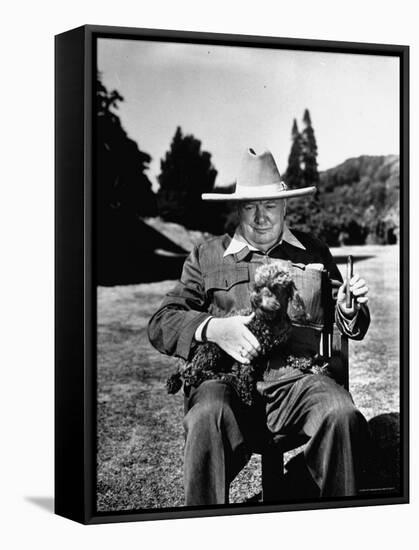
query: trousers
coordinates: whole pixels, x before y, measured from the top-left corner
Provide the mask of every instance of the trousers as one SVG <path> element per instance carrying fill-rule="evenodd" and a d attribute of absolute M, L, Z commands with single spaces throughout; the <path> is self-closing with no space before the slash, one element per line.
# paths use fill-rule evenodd
<path fill-rule="evenodd" d="M 368 437 L 368 426 L 366 420 L 354 404 L 351 395 L 331 378 L 320 374 L 305 374 L 297 372 L 282 379 L 257 383 L 260 399 L 251 407 L 244 406 L 232 388 L 224 382 L 213 380 L 203 382 L 199 387 L 190 389 L 185 398 L 185 415 L 184 419 L 185 439 L 184 472 L 185 502 L 187 506 L 218 504 L 228 504 L 230 483 L 246 464 L 251 455 L 267 437 L 279 442 L 282 437 L 302 436 L 307 442 L 304 449 L 305 464 L 319 490 L 320 497 L 340 497 L 356 495 L 362 464 L 362 456 Z"/>

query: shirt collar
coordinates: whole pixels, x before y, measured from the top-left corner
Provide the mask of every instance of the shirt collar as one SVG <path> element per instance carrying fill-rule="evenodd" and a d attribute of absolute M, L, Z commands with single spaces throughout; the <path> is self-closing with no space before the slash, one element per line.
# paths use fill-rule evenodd
<path fill-rule="evenodd" d="M 242 250 L 247 247 L 249 251 L 259 251 L 257 248 L 247 242 L 245 238 L 236 230 L 236 231 L 223 255 L 225 257 L 231 254 L 236 254 Z M 286 242 L 291 245 L 301 249 L 306 250 L 305 246 L 293 235 L 285 223 L 281 239 L 279 240 L 277 244 L 281 244 L 282 242 Z"/>

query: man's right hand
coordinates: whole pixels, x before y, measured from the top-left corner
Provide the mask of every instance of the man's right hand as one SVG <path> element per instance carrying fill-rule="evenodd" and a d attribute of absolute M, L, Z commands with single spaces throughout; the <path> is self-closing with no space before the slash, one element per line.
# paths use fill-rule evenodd
<path fill-rule="evenodd" d="M 247 316 L 235 316 L 224 318 L 211 318 L 207 326 L 206 336 L 208 341 L 216 343 L 221 348 L 234 359 L 243 364 L 247 364 L 258 355 L 260 348 L 259 342 L 246 325 L 250 322 L 254 314 Z"/>

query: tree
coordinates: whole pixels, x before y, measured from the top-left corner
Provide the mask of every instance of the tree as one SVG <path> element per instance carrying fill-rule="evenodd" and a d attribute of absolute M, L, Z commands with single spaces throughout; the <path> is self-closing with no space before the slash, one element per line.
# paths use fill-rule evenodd
<path fill-rule="evenodd" d="M 116 210 L 128 216 L 148 216 L 156 214 L 156 202 L 150 181 L 145 173 L 151 158 L 148 154 L 140 150 L 135 141 L 129 138 L 122 126 L 119 118 L 115 112 L 123 98 L 116 90 L 109 92 L 103 84 L 98 76 L 96 84 L 96 172 L 98 205 L 101 215 L 107 216 Z"/>
<path fill-rule="evenodd" d="M 303 172 L 301 167 L 302 159 L 302 142 L 301 135 L 299 132 L 296 119 L 294 118 L 292 130 L 292 144 L 288 160 L 288 166 L 286 172 L 286 182 L 289 188 L 300 188 L 303 184 Z"/>
<path fill-rule="evenodd" d="M 145 254 L 144 250 L 149 245 L 145 236 L 144 224 L 140 221 L 140 216 L 156 215 L 156 200 L 149 180 L 145 172 L 151 159 L 150 155 L 140 150 L 135 142 L 127 136 L 115 111 L 123 98 L 117 91 L 108 91 L 98 76 L 96 83 L 96 116 L 95 139 L 96 152 L 95 165 L 95 186 L 97 262 L 96 279 L 98 284 L 122 284 L 144 280 L 144 272 L 151 270 L 150 257 Z"/>
<path fill-rule="evenodd" d="M 286 183 L 291 188 L 299 188 L 318 184 L 319 178 L 316 159 L 317 153 L 317 147 L 313 129 L 311 123 L 309 112 L 306 108 L 303 119 L 304 129 L 301 134 L 298 129 L 297 121 L 294 118 L 292 130 L 292 144 L 288 161 L 288 165 L 286 173 Z M 303 201 L 299 199 L 291 199 L 287 201 L 287 217 L 291 226 L 295 229 L 309 232 L 316 236 L 321 236 L 323 232 L 327 230 L 329 220 L 322 214 L 318 193 L 313 196 Z"/>
<path fill-rule="evenodd" d="M 310 114 L 308 109 L 305 109 L 303 120 L 304 128 L 301 135 L 302 149 L 302 165 L 304 186 L 308 186 L 317 185 L 319 181 L 319 177 L 317 159 L 317 145 L 313 127 L 312 126 Z"/>
<path fill-rule="evenodd" d="M 181 224 L 189 228 L 210 231 L 214 227 L 213 210 L 202 202 L 201 193 L 212 192 L 217 172 L 211 162 L 211 154 L 201 150 L 201 142 L 192 135 L 183 135 L 181 128 L 177 127 L 169 150 L 161 161 L 161 172 L 158 179 L 160 186 L 157 196 L 159 214 L 163 219 Z"/>

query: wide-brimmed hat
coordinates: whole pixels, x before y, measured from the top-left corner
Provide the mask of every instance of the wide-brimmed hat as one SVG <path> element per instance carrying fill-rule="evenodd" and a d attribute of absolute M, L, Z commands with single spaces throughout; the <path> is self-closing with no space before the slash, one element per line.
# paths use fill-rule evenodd
<path fill-rule="evenodd" d="M 288 189 L 287 185 L 281 178 L 277 165 L 271 152 L 267 150 L 258 155 L 252 148 L 246 150 L 237 179 L 234 192 L 230 193 L 206 193 L 202 194 L 202 200 L 225 201 L 243 201 L 277 199 L 284 199 L 311 194 L 316 191 L 316 186 L 292 189 Z"/>

